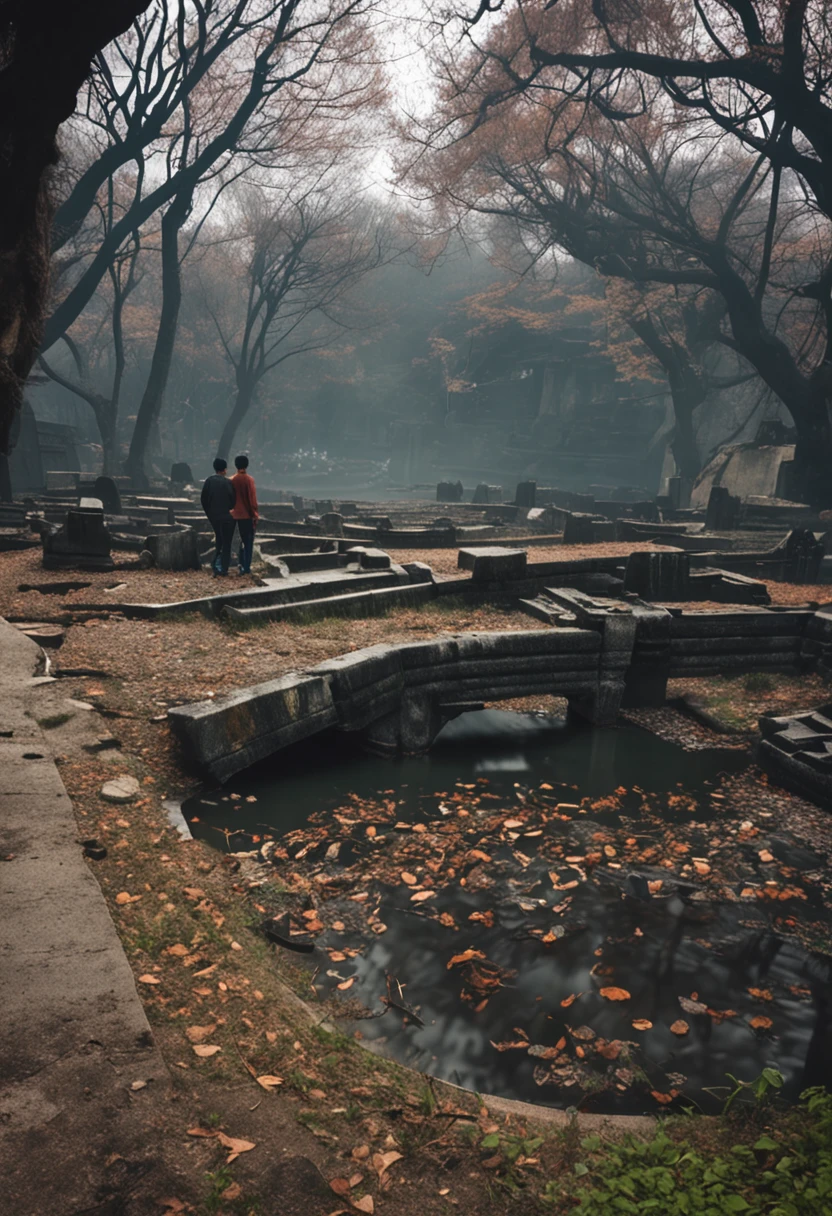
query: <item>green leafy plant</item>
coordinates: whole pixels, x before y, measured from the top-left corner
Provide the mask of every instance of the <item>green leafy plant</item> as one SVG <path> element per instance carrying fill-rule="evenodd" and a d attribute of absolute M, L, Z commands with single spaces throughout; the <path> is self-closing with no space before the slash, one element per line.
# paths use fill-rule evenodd
<path fill-rule="evenodd" d="M 718 1156 L 708 1156 L 686 1141 L 674 1142 L 662 1126 L 650 1142 L 630 1138 L 607 1145 L 595 1136 L 582 1139 L 584 1159 L 574 1164 L 574 1180 L 547 1183 L 545 1201 L 585 1216 L 605 1216 L 620 1213 L 642 1216 L 730 1216 L 744 1213 L 771 1216 L 832 1216 L 832 1095 L 817 1087 L 802 1094 L 804 1106 L 798 1129 L 778 1137 L 760 1134 L 750 1145 L 738 1145 Z M 757 1101 L 778 1085 L 763 1075 L 749 1087 L 758 1089 Z M 732 1092 L 743 1093 L 744 1083 Z"/>

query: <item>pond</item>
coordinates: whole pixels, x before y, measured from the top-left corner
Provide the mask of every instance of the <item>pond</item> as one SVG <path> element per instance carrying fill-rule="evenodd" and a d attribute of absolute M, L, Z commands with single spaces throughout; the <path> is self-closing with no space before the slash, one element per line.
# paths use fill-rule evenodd
<path fill-rule="evenodd" d="M 763 823 L 745 821 L 718 790 L 721 780 L 749 763 L 744 751 L 685 751 L 635 727 L 594 728 L 536 715 L 486 709 L 448 724 L 428 756 L 389 761 L 362 754 L 345 735 L 322 737 L 239 776 L 226 788 L 192 799 L 182 808 L 194 834 L 225 850 L 261 849 L 287 893 L 292 941 L 314 943 L 315 987 L 366 1045 L 420 1070 L 474 1090 L 550 1105 L 615 1114 L 691 1106 L 711 1113 L 722 1105 L 727 1072 L 749 1081 L 771 1066 L 786 1076 L 786 1097 L 828 1078 L 829 965 L 825 957 L 806 952 L 787 928 L 789 914 L 822 916 L 818 896 L 761 861 Z M 796 860 L 781 849 L 775 863 L 792 875 Z"/>

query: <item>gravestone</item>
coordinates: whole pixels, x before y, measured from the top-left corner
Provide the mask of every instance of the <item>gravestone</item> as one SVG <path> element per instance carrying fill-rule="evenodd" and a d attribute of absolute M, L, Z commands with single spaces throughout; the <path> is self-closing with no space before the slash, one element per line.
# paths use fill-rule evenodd
<path fill-rule="evenodd" d="M 323 516 L 323 515 L 334 512 L 333 504 L 331 500 L 323 500 L 321 501 L 316 501 L 315 508 L 316 513 Z"/>
<path fill-rule="evenodd" d="M 200 568 L 197 531 L 193 528 L 176 526 L 174 529 L 155 532 L 147 536 L 145 542 L 145 549 L 152 555 L 154 564 L 159 569 L 175 571 Z"/>
<path fill-rule="evenodd" d="M 479 483 L 476 488 L 473 495 L 472 502 L 475 504 L 485 505 L 502 503 L 503 493 L 501 486 L 493 486 L 486 483 Z"/>
<path fill-rule="evenodd" d="M 48 525 L 42 530 L 43 556 L 43 565 L 45 569 L 77 568 L 95 570 L 110 570 L 115 567 L 110 554 L 111 541 L 110 534 L 105 524 L 103 509 L 88 509 L 75 508 L 67 510 L 65 522 L 60 526 Z"/>
<path fill-rule="evenodd" d="M 321 524 L 324 534 L 330 536 L 343 537 L 343 518 L 341 514 L 330 509 L 321 516 Z"/>
<path fill-rule="evenodd" d="M 189 485 L 194 484 L 193 474 L 190 465 L 186 462 L 176 462 L 171 465 L 170 478 L 170 482 L 175 485 Z"/>
<path fill-rule="evenodd" d="M 457 503 L 462 502 L 464 491 L 461 481 L 457 481 L 453 483 L 445 481 L 438 483 L 436 493 L 436 501 L 440 502 Z"/>
<path fill-rule="evenodd" d="M 302 515 L 304 511 L 304 500 L 302 496 L 296 495 L 292 495 L 292 505 L 299 515 Z"/>
<path fill-rule="evenodd" d="M 103 475 L 96 478 L 93 489 L 93 496 L 101 500 L 105 514 L 110 515 L 121 515 L 122 507 L 119 489 L 112 477 Z"/>
<path fill-rule="evenodd" d="M 626 562 L 624 585 L 625 591 L 632 592 L 645 600 L 672 600 L 683 601 L 689 599 L 689 580 L 690 558 L 688 552 L 674 551 L 635 552 L 630 554 Z"/>
<path fill-rule="evenodd" d="M 712 486 L 710 492 L 706 511 L 705 526 L 706 531 L 727 531 L 735 528 L 741 504 L 740 498 L 732 495 L 726 487 L 720 486 Z"/>
<path fill-rule="evenodd" d="M 532 509 L 537 505 L 536 500 L 536 495 L 537 485 L 536 481 L 530 480 L 518 483 L 515 496 L 515 502 L 518 507 L 528 509 Z"/>

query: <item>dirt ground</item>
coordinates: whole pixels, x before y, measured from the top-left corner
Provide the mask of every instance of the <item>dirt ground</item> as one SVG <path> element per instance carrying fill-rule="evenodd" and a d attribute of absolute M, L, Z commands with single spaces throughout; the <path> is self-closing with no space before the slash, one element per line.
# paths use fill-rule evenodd
<path fill-rule="evenodd" d="M 327 1022 L 325 1008 L 312 1018 L 291 994 L 299 990 L 312 1003 L 307 973 L 285 952 L 276 952 L 255 929 L 265 909 L 243 884 L 237 865 L 197 842 L 180 840 L 162 803 L 195 789 L 166 723 L 167 706 L 214 696 L 370 644 L 476 629 L 544 628 L 523 614 L 447 603 L 366 621 L 326 620 L 306 626 L 277 622 L 238 634 L 202 617 L 151 623 L 100 614 L 69 625 L 62 647 L 49 653 L 57 670 L 88 668 L 100 675 L 61 678 L 34 693 L 32 712 L 49 734 L 84 837 L 96 836 L 108 853 L 92 865 L 102 886 L 173 1079 L 168 1115 L 158 1133 L 166 1155 L 176 1161 L 180 1183 L 175 1194 L 148 1196 L 148 1211 L 299 1216 L 398 1210 L 402 1216 L 425 1216 L 462 1210 L 477 1213 L 565 1211 L 569 1206 L 542 1204 L 545 1182 L 571 1178 L 579 1149 L 575 1131 L 548 1132 L 541 1144 L 524 1122 L 369 1055 Z M 0 556 L 0 613 L 38 621 L 60 617 L 62 604 L 104 603 L 108 598 L 161 601 L 208 593 L 216 586 L 208 573 L 176 575 L 134 570 L 103 574 L 43 572 L 37 550 Z M 772 677 L 770 685 L 747 685 L 748 679 L 673 681 L 672 694 L 692 693 L 734 728 L 751 731 L 760 712 L 804 708 L 829 698 L 817 677 Z M 769 786 L 751 769 L 734 783 L 725 814 L 732 819 L 748 802 L 768 807 L 775 823 L 797 824 L 813 847 L 829 848 L 824 812 Z M 99 796 L 102 782 L 120 773 L 136 775 L 142 796 L 129 806 L 113 807 Z M 772 598 L 781 603 L 816 601 L 823 589 L 771 585 Z M 456 552 L 432 551 L 406 558 L 429 561 L 439 573 L 455 573 Z M 56 595 L 19 590 L 21 584 L 50 584 L 87 581 L 90 587 Z M 217 1133 L 246 1144 L 233 1161 Z"/>

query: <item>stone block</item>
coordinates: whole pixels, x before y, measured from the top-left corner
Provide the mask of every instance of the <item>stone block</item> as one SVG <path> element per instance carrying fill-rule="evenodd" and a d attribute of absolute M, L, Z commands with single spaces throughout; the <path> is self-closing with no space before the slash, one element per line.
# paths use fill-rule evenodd
<path fill-rule="evenodd" d="M 468 548 L 459 550 L 458 563 L 459 568 L 472 570 L 474 582 L 499 582 L 519 579 L 525 577 L 527 562 L 527 552 L 521 549 L 510 549 L 496 546 L 494 547 Z"/>
<path fill-rule="evenodd" d="M 596 516 L 581 512 L 566 512 L 564 517 L 563 530 L 563 545 L 593 544 L 598 540 L 598 527 L 599 521 Z"/>
<path fill-rule="evenodd" d="M 190 485 L 194 484 L 193 474 L 190 465 L 186 462 L 175 462 L 171 465 L 170 476 L 170 482 L 176 485 Z"/>
<path fill-rule="evenodd" d="M 732 495 L 726 487 L 719 485 L 712 485 L 710 492 L 706 510 L 705 527 L 707 531 L 726 531 L 733 530 L 737 525 L 741 504 L 741 499 Z"/>
<path fill-rule="evenodd" d="M 372 721 L 398 709 L 404 684 L 400 659 L 396 648 L 382 644 L 356 651 L 318 665 L 310 670 L 310 674 L 328 680 L 341 729 L 348 730 L 360 729 Z"/>
<path fill-rule="evenodd" d="M 328 681 L 319 676 L 290 674 L 231 694 L 215 701 L 173 708 L 167 712 L 171 727 L 180 739 L 190 759 L 217 780 L 224 780 L 284 747 L 336 725 L 338 718 Z"/>
<path fill-rule="evenodd" d="M 503 491 L 501 486 L 494 486 L 483 483 L 479 483 L 474 491 L 472 502 L 475 504 L 485 505 L 502 503 Z"/>
<path fill-rule="evenodd" d="M 104 511 L 104 505 L 101 499 L 97 497 L 81 497 L 79 500 L 79 509 L 87 511 Z"/>
<path fill-rule="evenodd" d="M 518 483 L 515 494 L 515 503 L 519 508 L 532 509 L 537 505 L 536 498 L 537 482 L 533 480 Z"/>
<path fill-rule="evenodd" d="M 96 478 L 93 489 L 93 495 L 101 500 L 105 515 L 120 515 L 122 511 L 121 497 L 117 482 L 111 477 L 102 475 Z"/>
<path fill-rule="evenodd" d="M 200 568 L 197 531 L 190 527 L 177 527 L 176 531 L 166 531 L 162 533 L 154 533 L 146 537 L 145 547 L 153 556 L 155 566 L 160 569 L 175 571 Z"/>
<path fill-rule="evenodd" d="M 104 570 L 113 570 L 113 562 L 110 555 L 111 537 L 105 524 L 103 510 L 83 510 L 79 508 L 67 510 L 64 524 L 57 528 L 44 529 L 41 534 L 43 546 L 43 566 L 47 569 L 55 569 L 76 567 L 81 569 Z"/>
<path fill-rule="evenodd" d="M 416 584 L 431 583 L 435 582 L 434 575 L 432 569 L 428 564 L 420 562 L 404 563 L 404 568 L 407 573 L 411 583 Z"/>
<path fill-rule="evenodd" d="M 687 600 L 689 596 L 690 557 L 686 551 L 633 552 L 628 557 L 625 571 L 624 588 L 644 599 L 651 600 Z"/>
<path fill-rule="evenodd" d="M 321 517 L 321 524 L 324 534 L 329 536 L 342 537 L 344 536 L 343 518 L 341 514 L 334 511 L 330 510 L 323 513 Z"/>
<path fill-rule="evenodd" d="M 440 502 L 457 503 L 462 502 L 464 491 L 461 481 L 456 482 L 442 482 L 438 483 L 436 493 L 436 501 Z"/>

